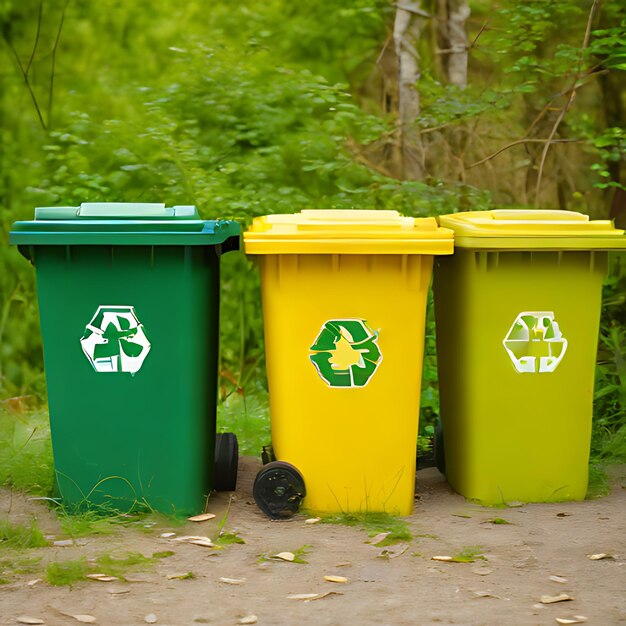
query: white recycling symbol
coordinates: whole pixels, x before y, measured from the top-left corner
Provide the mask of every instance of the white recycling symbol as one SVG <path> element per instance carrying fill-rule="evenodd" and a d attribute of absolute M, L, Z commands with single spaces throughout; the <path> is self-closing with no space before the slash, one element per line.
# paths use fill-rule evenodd
<path fill-rule="evenodd" d="M 83 351 L 93 367 L 98 372 L 126 372 L 134 375 L 142 366 L 151 346 L 146 336 L 144 329 L 137 316 L 133 306 L 127 305 L 121 305 L 109 306 L 103 305 L 98 308 L 91 321 L 87 324 L 84 335 L 80 340 Z"/>
<path fill-rule="evenodd" d="M 544 373 L 553 372 L 558 366 L 566 353 L 568 342 L 564 337 L 558 324 L 555 320 L 554 312 L 523 312 L 518 315 L 503 342 L 505 348 L 511 359 L 516 370 L 521 373 Z"/>

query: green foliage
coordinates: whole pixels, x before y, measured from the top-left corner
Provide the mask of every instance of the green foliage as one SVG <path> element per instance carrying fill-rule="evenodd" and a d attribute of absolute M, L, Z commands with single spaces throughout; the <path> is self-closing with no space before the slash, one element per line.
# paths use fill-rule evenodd
<path fill-rule="evenodd" d="M 6 485 L 36 495 L 47 496 L 51 493 L 53 481 L 53 463 L 48 419 L 45 411 L 36 411 L 14 412 L 6 410 L 0 408 L 0 485 Z"/>
<path fill-rule="evenodd" d="M 0 519 L 0 548 L 4 549 L 8 548 L 21 549 L 25 549 L 48 546 L 48 542 L 45 538 L 42 532 L 38 527 L 36 522 L 33 518 L 29 526 L 21 524 L 14 524 L 6 519 Z"/>
<path fill-rule="evenodd" d="M 50 585 L 57 586 L 71 586 L 80 581 L 85 580 L 86 576 L 89 571 L 88 565 L 85 557 L 77 560 L 71 560 L 49 563 L 46 568 L 46 580 Z"/>
<path fill-rule="evenodd" d="M 487 560 L 482 554 L 482 548 L 475 546 L 470 547 L 465 547 L 459 552 L 452 557 L 452 562 L 459 563 L 472 563 L 478 560 Z"/>
<path fill-rule="evenodd" d="M 247 225 L 254 216 L 314 207 L 395 209 L 416 216 L 505 205 L 554 204 L 606 217 L 611 193 L 624 185 L 625 142 L 623 122 L 609 104 L 623 102 L 624 86 L 608 88 L 625 67 L 626 9 L 614 0 L 602 3 L 590 26 L 589 47 L 582 49 L 591 2 L 500 0 L 496 2 L 472 1 L 469 86 L 463 90 L 446 83 L 439 56 L 430 49 L 435 34 L 427 31 L 419 46 L 423 75 L 417 84 L 422 108 L 417 124 L 426 147 L 426 173 L 422 181 L 395 180 L 367 156 L 393 148 L 397 121 L 379 103 L 388 94 L 375 89 L 384 71 L 384 53 L 390 51 L 395 6 L 384 0 L 357 0 L 349 4 L 326 0 L 298 4 L 281 0 L 212 3 L 210 12 L 202 2 L 172 3 L 67 3 L 63 0 L 43 2 L 40 27 L 38 2 L 0 2 L 0 56 L 4 61 L 0 87 L 0 398 L 30 394 L 44 401 L 45 383 L 33 269 L 7 242 L 12 221 L 32 218 L 34 206 L 78 204 L 85 201 L 161 201 L 171 204 L 198 204 L 204 217 L 232 217 Z M 256 454 L 270 440 L 258 271 L 243 255 L 229 254 L 222 261 L 219 429 L 237 432 L 243 454 Z M 623 305 L 604 306 L 591 448 L 594 458 L 626 459 L 622 358 L 625 348 Z M 28 442 L 29 425 L 18 417 L 0 411 L 0 483 L 48 496 L 52 487 L 51 451 L 43 413 L 35 413 L 42 425 Z M 419 447 L 427 452 L 439 410 L 432 304 L 428 307 Z M 514 143 L 523 138 L 544 141 L 575 88 L 576 93 L 554 136 L 563 143 L 551 145 L 539 199 L 532 193 L 543 143 Z M 623 282 L 624 267 L 616 264 L 606 298 L 614 298 Z M 479 167 L 474 165 L 503 147 L 508 148 Z M 19 67 L 29 68 L 26 82 Z"/>
<path fill-rule="evenodd" d="M 405 520 L 391 515 L 387 513 L 377 512 L 369 512 L 365 513 L 344 513 L 322 517 L 322 523 L 346 525 L 347 526 L 356 526 L 365 529 L 370 537 L 382 533 L 388 533 L 384 540 L 376 544 L 378 546 L 386 546 L 401 542 L 406 542 L 411 541 L 412 537 L 411 530 Z"/>

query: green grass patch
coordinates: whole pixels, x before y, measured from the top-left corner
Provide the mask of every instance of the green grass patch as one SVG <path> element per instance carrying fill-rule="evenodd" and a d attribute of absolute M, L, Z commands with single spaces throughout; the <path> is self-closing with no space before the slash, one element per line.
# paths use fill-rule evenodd
<path fill-rule="evenodd" d="M 472 547 L 465 547 L 458 553 L 452 557 L 452 562 L 459 563 L 472 563 L 478 560 L 487 560 L 482 554 L 482 549 L 473 545 Z"/>
<path fill-rule="evenodd" d="M 16 576 L 30 574 L 39 571 L 40 565 L 41 557 L 32 558 L 20 556 L 12 556 L 12 557 L 0 559 L 0 584 L 7 584 L 13 581 Z"/>
<path fill-rule="evenodd" d="M 400 518 L 391 515 L 387 513 L 376 512 L 369 512 L 365 513 L 345 513 L 329 516 L 325 516 L 321 518 L 321 523 L 335 524 L 358 527 L 365 529 L 371 537 L 383 532 L 389 533 L 385 539 L 375 545 L 379 547 L 391 545 L 401 542 L 409 542 L 413 537 L 407 522 Z"/>
<path fill-rule="evenodd" d="M 162 551 L 153 553 L 152 558 L 155 559 L 161 559 L 168 558 L 174 555 L 175 553 L 174 551 L 168 550 L 166 551 Z"/>
<path fill-rule="evenodd" d="M 224 546 L 236 544 L 245 544 L 245 541 L 236 533 L 222 531 L 218 536 L 214 543 L 220 546 Z"/>
<path fill-rule="evenodd" d="M 505 519 L 498 517 L 497 517 L 486 520 L 486 522 L 495 525 L 509 525 L 512 523 Z"/>
<path fill-rule="evenodd" d="M 587 492 L 585 498 L 588 500 L 600 498 L 609 495 L 610 491 L 610 485 L 608 476 L 604 469 L 598 465 L 589 464 L 589 474 Z"/>
<path fill-rule="evenodd" d="M 240 455 L 251 455 L 259 458 L 264 445 L 268 445 L 271 441 L 269 411 L 269 396 L 266 390 L 255 388 L 253 394 L 245 393 L 241 394 L 234 392 L 218 405 L 217 412 L 217 432 L 233 432 L 237 434 Z"/>
<path fill-rule="evenodd" d="M 49 496 L 52 492 L 54 477 L 51 442 L 48 415 L 44 410 L 16 413 L 0 407 L 0 485 L 9 486 L 15 489 L 36 495 Z"/>
<path fill-rule="evenodd" d="M 49 543 L 45 538 L 41 530 L 38 528 L 35 520 L 31 521 L 30 525 L 14 524 L 5 519 L 0 521 L 0 548 L 27 549 L 47 546 Z"/>
<path fill-rule="evenodd" d="M 131 552 L 119 557 L 108 554 L 104 554 L 97 557 L 95 562 L 97 566 L 98 573 L 114 576 L 123 579 L 125 574 L 142 570 L 151 567 L 158 559 L 151 557 L 147 557 L 137 552 Z"/>
<path fill-rule="evenodd" d="M 48 564 L 46 568 L 46 580 L 50 585 L 57 586 L 71 586 L 80 581 L 84 580 L 89 570 L 85 557 L 77 560 L 54 562 Z"/>

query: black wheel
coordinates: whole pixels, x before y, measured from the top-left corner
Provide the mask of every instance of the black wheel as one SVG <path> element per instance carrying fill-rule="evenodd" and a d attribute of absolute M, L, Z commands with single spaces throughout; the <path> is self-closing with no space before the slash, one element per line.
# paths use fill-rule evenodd
<path fill-rule="evenodd" d="M 306 493 L 303 477 L 293 465 L 280 461 L 274 461 L 264 465 L 257 475 L 253 487 L 254 499 L 261 510 L 269 517 L 275 519 L 282 519 L 290 517 L 298 511 Z"/>
<path fill-rule="evenodd" d="M 445 460 L 444 441 L 444 437 L 442 421 L 439 419 L 436 424 L 435 433 L 434 449 L 435 457 L 435 463 L 438 470 L 445 476 Z"/>
<path fill-rule="evenodd" d="M 214 475 L 213 480 L 213 488 L 217 491 L 232 491 L 236 490 L 238 465 L 238 443 L 235 434 L 231 433 L 217 433 L 215 443 Z"/>

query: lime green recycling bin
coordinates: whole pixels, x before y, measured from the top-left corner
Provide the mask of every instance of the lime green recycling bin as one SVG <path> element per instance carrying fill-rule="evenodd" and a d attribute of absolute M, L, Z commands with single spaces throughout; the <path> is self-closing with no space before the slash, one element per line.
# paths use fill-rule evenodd
<path fill-rule="evenodd" d="M 516 501 L 535 502 L 584 499 L 587 488 L 594 380 L 603 279 L 607 271 L 607 250 L 626 248 L 624 231 L 615 229 L 610 221 L 592 221 L 584 214 L 555 210 L 497 210 L 443 215 L 439 223 L 455 232 L 455 254 L 451 257 L 437 257 L 434 272 L 434 289 L 440 395 L 446 477 L 453 488 L 468 498 L 493 505 Z"/>
<path fill-rule="evenodd" d="M 183 515 L 201 511 L 213 486 L 218 332 L 220 254 L 239 247 L 239 225 L 232 221 L 201 221 L 195 207 L 157 204 L 86 203 L 78 207 L 36 208 L 35 220 L 14 223 L 9 239 L 37 269 L 37 282 L 55 468 L 57 493 L 67 505 L 103 505 L 115 510 L 125 510 L 141 503 L 161 512 Z"/>

